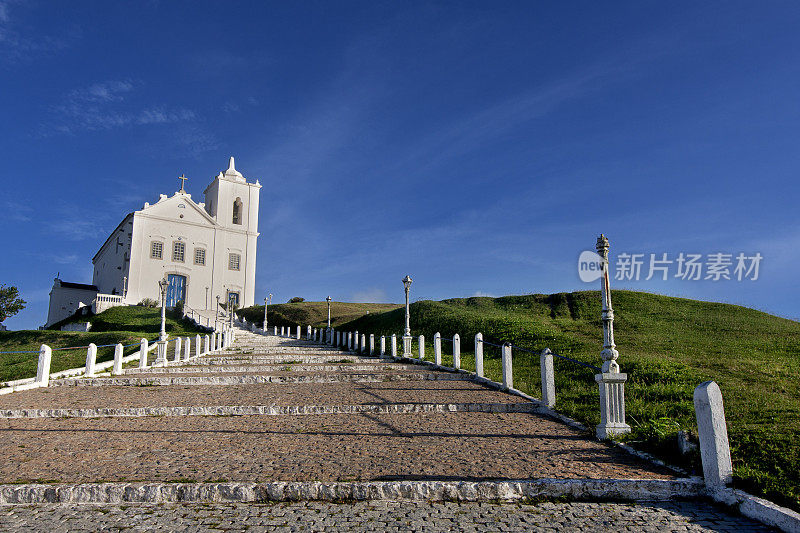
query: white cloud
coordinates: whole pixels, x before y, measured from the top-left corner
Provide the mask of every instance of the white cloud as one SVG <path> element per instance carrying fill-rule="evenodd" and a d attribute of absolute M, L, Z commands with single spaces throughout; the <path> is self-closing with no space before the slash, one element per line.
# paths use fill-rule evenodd
<path fill-rule="evenodd" d="M 498 297 L 494 294 L 485 292 L 479 290 L 470 296 L 475 297 L 488 297 L 494 298 Z"/>

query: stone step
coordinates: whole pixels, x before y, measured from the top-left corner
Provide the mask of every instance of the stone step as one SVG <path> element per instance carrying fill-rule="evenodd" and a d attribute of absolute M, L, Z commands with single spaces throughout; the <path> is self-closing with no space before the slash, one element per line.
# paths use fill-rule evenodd
<path fill-rule="evenodd" d="M 50 384 L 55 387 L 76 386 L 84 387 L 109 386 L 156 386 L 179 385 L 223 385 L 281 383 L 338 383 L 342 382 L 359 383 L 374 383 L 396 381 L 434 381 L 438 380 L 459 381 L 467 381 L 471 378 L 464 374 L 452 374 L 437 372 L 404 372 L 382 373 L 306 373 L 293 372 L 280 375 L 221 375 L 144 376 L 67 379 L 54 381 Z"/>
<path fill-rule="evenodd" d="M 178 385 L 170 387 L 152 386 L 56 387 L 26 391 L 0 397 L 0 410 L 37 409 L 89 409 L 190 406 L 308 405 L 393 404 L 418 403 L 432 404 L 455 403 L 514 403 L 520 401 L 519 397 L 486 388 L 472 381 L 436 381 L 354 383 L 242 384 L 224 386 L 204 385 Z"/>
<path fill-rule="evenodd" d="M 3 420 L 0 444 L 5 459 L 0 463 L 0 482 L 11 483 L 41 479 L 53 482 L 85 482 L 133 480 L 164 481 L 268 481 L 450 480 L 455 481 L 543 479 L 669 479 L 674 477 L 666 470 L 643 461 L 614 446 L 593 440 L 592 436 L 545 417 L 530 413 L 422 412 L 399 414 L 369 412 L 344 415 L 266 416 L 209 416 L 113 418 L 15 419 Z"/>
<path fill-rule="evenodd" d="M 344 405 L 221 405 L 199 406 L 151 407 L 95 408 L 74 408 L 28 409 L 0 410 L 0 419 L 36 419 L 146 417 L 159 416 L 175 417 L 196 416 L 270 416 L 347 415 L 367 413 L 403 414 L 426 413 L 533 413 L 540 409 L 538 405 L 526 401 L 526 403 L 442 403 L 368 404 Z"/>
<path fill-rule="evenodd" d="M 282 371 L 301 372 L 332 372 L 336 373 L 357 372 L 368 372 L 373 373 L 400 371 L 417 372 L 430 371 L 423 366 L 397 363 L 386 363 L 382 365 L 351 363 L 326 364 L 322 363 L 300 364 L 257 364 L 249 365 L 245 364 L 233 365 L 207 365 L 191 366 L 191 362 L 186 366 L 152 367 L 141 369 L 136 367 L 123 369 L 123 374 L 157 374 L 161 375 L 176 374 L 199 374 L 254 373 Z"/>
<path fill-rule="evenodd" d="M 379 365 L 384 361 L 376 358 L 368 358 L 357 356 L 351 354 L 329 355 L 303 355 L 281 354 L 280 355 L 228 356 L 208 356 L 195 359 L 190 362 L 194 365 L 224 365 L 248 363 L 259 364 L 257 363 L 270 364 L 315 363 L 350 363 L 357 362 L 361 364 L 372 364 Z"/>

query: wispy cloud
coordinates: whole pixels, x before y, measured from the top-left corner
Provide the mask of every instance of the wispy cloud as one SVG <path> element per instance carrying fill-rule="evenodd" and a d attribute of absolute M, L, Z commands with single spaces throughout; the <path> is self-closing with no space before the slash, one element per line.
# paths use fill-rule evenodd
<path fill-rule="evenodd" d="M 30 30 L 19 17 L 12 16 L 12 12 L 19 6 L 27 6 L 24 2 L 13 0 L 0 0 L 0 62 L 13 63 L 23 62 L 44 54 L 61 50 L 69 46 L 81 32 L 75 28 L 64 29 L 62 35 L 47 35 L 37 31 L 26 31 Z"/>
<path fill-rule="evenodd" d="M 34 209 L 30 206 L 19 202 L 9 201 L 5 201 L 2 203 L 3 217 L 6 221 L 21 222 L 29 222 L 31 219 L 31 215 Z"/>
<path fill-rule="evenodd" d="M 130 96 L 134 93 L 137 84 L 129 80 L 108 80 L 70 91 L 62 103 L 53 107 L 54 117 L 53 122 L 41 125 L 41 134 L 46 137 L 55 134 L 73 134 L 82 131 L 97 131 L 139 126 L 179 123 L 192 121 L 197 118 L 194 111 L 180 107 L 171 107 L 162 104 L 152 105 L 141 105 L 131 100 Z"/>

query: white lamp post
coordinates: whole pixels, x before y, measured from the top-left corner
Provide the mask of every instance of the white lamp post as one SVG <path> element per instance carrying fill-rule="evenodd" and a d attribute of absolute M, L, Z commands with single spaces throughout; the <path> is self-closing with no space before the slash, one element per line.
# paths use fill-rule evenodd
<path fill-rule="evenodd" d="M 412 342 L 410 324 L 410 305 L 409 303 L 410 287 L 413 281 L 410 276 L 406 275 L 402 281 L 404 285 L 405 293 L 405 325 L 403 341 L 404 343 L 404 356 L 411 356 L 411 340 Z"/>
<path fill-rule="evenodd" d="M 327 328 L 330 329 L 331 325 L 331 304 L 332 300 L 331 296 L 327 296 L 326 298 L 327 304 Z"/>
<path fill-rule="evenodd" d="M 624 385 L 627 379 L 627 374 L 620 373 L 617 361 L 619 355 L 614 342 L 613 322 L 614 316 L 611 300 L 608 259 L 610 246 L 607 238 L 602 234 L 597 238 L 596 249 L 602 260 L 601 292 L 604 345 L 601 354 L 603 361 L 601 373 L 594 375 L 599 387 L 601 410 L 601 422 L 596 429 L 596 434 L 599 439 L 604 440 L 615 434 L 629 433 L 632 429 L 625 423 L 625 412 Z"/>
<path fill-rule="evenodd" d="M 264 315 L 263 328 L 264 332 L 266 332 L 268 324 L 268 304 L 272 302 L 271 301 L 273 295 L 271 293 L 264 299 L 265 307 Z"/>
<path fill-rule="evenodd" d="M 218 329 L 219 306 L 219 304 L 220 297 L 218 294 L 216 297 L 215 318 L 215 326 L 214 330 L 217 331 Z"/>
<path fill-rule="evenodd" d="M 162 278 L 159 282 L 159 286 L 161 299 L 161 321 L 159 339 L 157 343 L 157 353 L 156 364 L 164 364 L 166 361 L 166 351 L 167 337 L 165 329 L 165 324 L 166 298 L 168 286 L 168 281 Z"/>

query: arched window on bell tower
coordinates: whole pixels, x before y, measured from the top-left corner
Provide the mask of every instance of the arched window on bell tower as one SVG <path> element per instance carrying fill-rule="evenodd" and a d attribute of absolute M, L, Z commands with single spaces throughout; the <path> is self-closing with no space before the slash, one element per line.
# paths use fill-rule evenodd
<path fill-rule="evenodd" d="M 233 205 L 233 209 L 232 222 L 233 224 L 242 225 L 242 208 L 243 204 L 241 198 L 237 197 Z"/>

